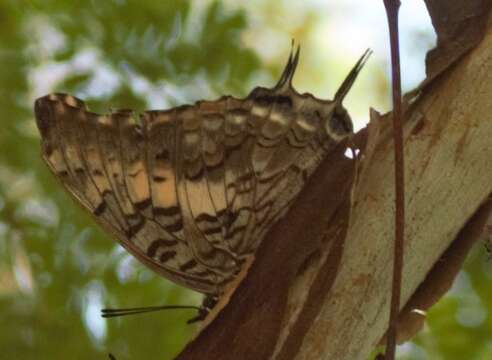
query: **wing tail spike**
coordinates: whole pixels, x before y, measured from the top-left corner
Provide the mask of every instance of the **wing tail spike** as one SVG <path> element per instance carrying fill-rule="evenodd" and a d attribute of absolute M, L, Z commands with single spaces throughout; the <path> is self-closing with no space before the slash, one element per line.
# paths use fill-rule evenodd
<path fill-rule="evenodd" d="M 297 49 L 294 56 L 292 63 L 292 67 L 291 71 L 287 80 L 287 82 L 290 88 L 292 88 L 292 82 L 295 71 L 298 65 L 300 54 L 300 44 L 298 44 Z"/>
<path fill-rule="evenodd" d="M 335 95 L 334 100 L 339 104 L 341 104 L 343 100 L 351 88 L 355 81 L 359 73 L 369 58 L 372 53 L 372 50 L 368 48 L 359 59 L 349 73 L 340 86 Z"/>
<path fill-rule="evenodd" d="M 294 39 L 292 39 L 291 50 L 287 63 L 278 82 L 274 88 L 274 90 L 286 90 L 292 87 L 292 80 L 296 70 L 298 64 L 300 52 L 300 45 L 297 45 L 297 48 L 294 53 L 295 43 Z"/>

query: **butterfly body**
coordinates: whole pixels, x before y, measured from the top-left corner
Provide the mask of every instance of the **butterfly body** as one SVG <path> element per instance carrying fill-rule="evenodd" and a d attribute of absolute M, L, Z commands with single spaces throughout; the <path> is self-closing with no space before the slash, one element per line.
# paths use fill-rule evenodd
<path fill-rule="evenodd" d="M 290 85 L 298 59 L 298 51 L 289 61 L 277 85 L 273 89 L 255 88 L 244 100 L 226 96 L 214 101 L 204 101 L 167 110 L 145 111 L 137 121 L 132 110 L 119 110 L 105 116 L 89 112 L 82 101 L 69 95 L 53 94 L 38 99 L 35 104 L 35 115 L 42 137 L 43 158 L 52 171 L 75 198 L 131 253 L 153 270 L 179 284 L 211 296 L 219 296 L 249 261 L 270 228 L 289 208 L 309 177 L 328 152 L 353 132 L 351 122 L 340 102 L 347 90 L 334 101 L 317 99 L 309 94 L 299 94 Z M 365 60 L 366 53 L 351 72 L 356 75 Z M 343 84 L 349 89 L 356 77 Z"/>

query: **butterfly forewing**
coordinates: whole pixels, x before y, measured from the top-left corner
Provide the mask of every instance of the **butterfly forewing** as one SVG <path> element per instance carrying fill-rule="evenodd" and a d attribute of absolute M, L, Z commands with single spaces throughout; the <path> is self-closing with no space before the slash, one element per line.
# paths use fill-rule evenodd
<path fill-rule="evenodd" d="M 245 99 L 223 97 L 216 101 L 205 101 L 164 111 L 146 111 L 137 122 L 131 110 L 120 110 L 107 115 L 99 115 L 88 111 L 82 101 L 68 95 L 54 94 L 38 99 L 35 104 L 35 115 L 42 137 L 43 158 L 70 193 L 131 253 L 151 269 L 179 284 L 209 295 L 220 295 L 229 281 L 240 272 L 245 260 L 255 252 L 267 232 L 289 208 L 309 177 L 327 153 L 339 142 L 351 134 L 350 120 L 341 106 L 342 96 L 334 101 L 320 100 L 309 94 L 299 94 L 290 86 L 298 58 L 298 52 L 291 56 L 278 84 L 273 89 L 257 88 Z M 349 75 L 359 72 L 366 57 L 366 53 Z M 337 113 L 345 114 L 346 118 L 336 119 Z"/>

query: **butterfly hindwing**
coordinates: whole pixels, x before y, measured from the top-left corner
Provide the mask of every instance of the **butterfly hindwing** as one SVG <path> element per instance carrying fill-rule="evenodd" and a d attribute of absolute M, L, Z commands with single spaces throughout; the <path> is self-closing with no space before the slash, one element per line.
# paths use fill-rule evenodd
<path fill-rule="evenodd" d="M 264 234 L 290 199 L 285 193 L 290 185 L 292 194 L 298 193 L 292 185 L 297 172 L 291 170 L 309 141 L 292 130 L 292 116 L 285 108 L 285 104 L 275 96 L 258 100 L 254 96 L 245 101 L 228 97 L 215 104 L 201 103 L 194 107 L 188 106 L 166 111 L 150 111 L 143 114 L 140 125 L 134 120 L 133 112 L 119 111 L 106 115 L 98 115 L 87 111 L 80 100 L 63 95 L 52 95 L 38 100 L 37 105 L 38 122 L 43 134 L 45 160 L 67 188 L 106 228 L 110 228 L 123 246 L 154 270 L 179 283 L 205 293 L 218 293 L 221 286 L 238 272 L 243 258 L 253 253 Z M 296 141 L 296 146 L 291 146 L 291 141 Z"/>
<path fill-rule="evenodd" d="M 290 56 L 279 82 L 271 89 L 257 87 L 244 100 L 226 96 L 214 101 L 204 101 L 167 110 L 145 111 L 138 120 L 132 110 L 119 110 L 106 115 L 99 115 L 89 111 L 81 100 L 65 94 L 50 94 L 35 101 L 36 120 L 42 137 L 42 155 L 49 167 L 67 189 L 119 243 L 149 268 L 177 283 L 203 293 L 215 296 L 221 295 L 230 280 L 239 273 L 249 257 L 254 254 L 266 234 L 291 206 L 311 175 L 329 151 L 352 133 L 352 124 L 341 102 L 370 53 L 366 52 L 357 63 L 332 101 L 317 99 L 309 94 L 298 94 L 291 85 L 299 57 L 299 50 Z"/>
<path fill-rule="evenodd" d="M 284 195 L 297 173 L 291 169 L 306 146 L 306 140 L 292 129 L 292 119 L 281 100 L 276 97 L 264 98 L 257 102 L 255 96 L 245 101 L 228 97 L 217 104 L 201 103 L 194 107 L 188 106 L 166 111 L 149 111 L 143 114 L 139 125 L 130 111 L 119 111 L 106 115 L 98 115 L 87 111 L 80 100 L 59 94 L 39 99 L 37 103 L 38 122 L 43 134 L 45 160 L 71 193 L 107 228 L 116 235 L 121 244 L 139 259 L 158 272 L 179 283 L 205 293 L 218 293 L 218 287 L 234 276 L 240 269 L 242 259 L 252 254 L 269 226 L 278 216 L 279 209 L 285 209 L 290 197 Z M 287 114 L 285 119 L 281 117 L 282 108 Z M 297 141 L 296 146 L 291 146 L 290 141 Z"/>

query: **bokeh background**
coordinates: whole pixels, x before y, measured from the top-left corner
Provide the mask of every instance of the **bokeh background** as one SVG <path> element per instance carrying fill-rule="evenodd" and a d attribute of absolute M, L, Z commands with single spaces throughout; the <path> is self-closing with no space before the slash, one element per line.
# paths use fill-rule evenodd
<path fill-rule="evenodd" d="M 383 112 L 389 109 L 389 53 L 384 8 L 380 1 L 330 0 L 281 1 L 277 0 L 223 1 L 199 0 L 195 1 L 115 0 L 110 1 L 0 0 L 0 359 L 105 359 L 110 351 L 119 359 L 170 359 L 183 347 L 194 329 L 184 323 L 194 314 L 189 311 L 171 311 L 105 321 L 98 314 L 102 307 L 122 307 L 167 304 L 196 304 L 200 302 L 198 294 L 178 287 L 145 269 L 115 244 L 69 196 L 49 172 L 39 156 L 39 138 L 32 112 L 33 99 L 53 91 L 67 92 L 87 100 L 92 110 L 104 112 L 112 108 L 131 107 L 137 110 L 165 108 L 202 99 L 214 99 L 225 93 L 244 97 L 255 85 L 273 86 L 286 61 L 292 38 L 302 46 L 300 63 L 294 81 L 296 88 L 329 99 L 355 61 L 367 47 L 372 47 L 374 54 L 347 99 L 346 105 L 359 128 L 365 124 L 370 105 Z M 492 359 L 492 264 L 482 244 L 477 244 L 451 291 L 429 313 L 424 330 L 411 342 L 399 347 L 399 359 Z M 435 44 L 435 37 L 422 0 L 403 1 L 401 18 L 403 85 L 408 91 L 424 78 L 425 52 Z"/>

